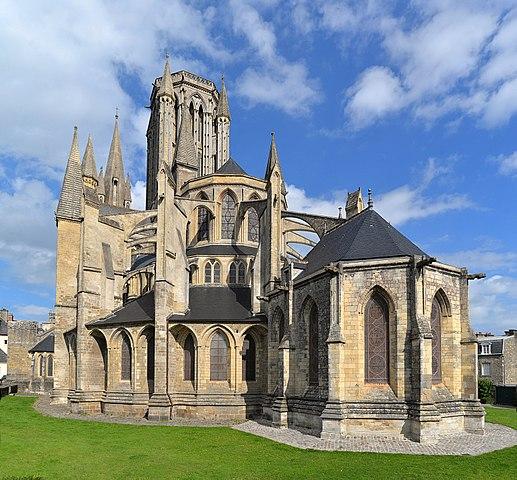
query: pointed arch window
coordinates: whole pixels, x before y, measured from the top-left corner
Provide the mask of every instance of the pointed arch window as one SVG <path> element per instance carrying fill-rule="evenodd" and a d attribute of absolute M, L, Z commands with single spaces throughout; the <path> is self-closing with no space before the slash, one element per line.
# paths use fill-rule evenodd
<path fill-rule="evenodd" d="M 232 262 L 230 265 L 229 272 L 228 283 L 231 284 L 236 284 L 237 282 L 237 262 Z"/>
<path fill-rule="evenodd" d="M 285 318 L 283 312 L 278 308 L 276 312 L 276 316 L 278 328 L 278 340 L 279 344 L 281 342 L 285 335 Z"/>
<path fill-rule="evenodd" d="M 308 348 L 309 352 L 309 384 L 314 385 L 319 385 L 319 327 L 318 310 L 316 305 L 313 301 L 311 307 L 310 305 L 308 320 L 309 334 L 308 338 L 309 342 Z"/>
<path fill-rule="evenodd" d="M 235 235 L 236 202 L 232 195 L 226 193 L 223 198 L 222 202 L 221 233 L 221 239 L 234 239 Z"/>
<path fill-rule="evenodd" d="M 195 369 L 195 346 L 193 336 L 189 333 L 185 339 L 184 348 L 184 381 L 194 381 Z"/>
<path fill-rule="evenodd" d="M 43 356 L 41 355 L 39 359 L 39 376 L 42 377 L 45 375 L 45 360 Z"/>
<path fill-rule="evenodd" d="M 243 380 L 248 381 L 256 381 L 256 343 L 252 335 L 247 334 L 244 339 L 243 343 L 242 358 L 242 376 Z"/>
<path fill-rule="evenodd" d="M 204 273 L 205 279 L 205 283 L 221 283 L 221 267 L 219 262 L 215 260 L 209 260 L 205 265 L 205 269 Z"/>
<path fill-rule="evenodd" d="M 48 377 L 52 377 L 53 375 L 53 358 L 51 355 L 47 357 L 47 375 Z"/>
<path fill-rule="evenodd" d="M 229 378 L 229 347 L 226 335 L 220 331 L 216 331 L 212 338 L 210 346 L 210 381 L 227 381 Z"/>
<path fill-rule="evenodd" d="M 131 350 L 131 346 L 130 341 L 127 334 L 123 333 L 121 335 L 121 380 L 131 380 L 131 369 L 132 365 Z"/>
<path fill-rule="evenodd" d="M 245 284 L 246 268 L 245 264 L 243 262 L 239 262 L 238 264 L 237 271 L 237 283 L 241 284 Z"/>
<path fill-rule="evenodd" d="M 441 382 L 441 329 L 442 311 L 441 306 L 437 298 L 435 297 L 432 304 L 431 319 L 432 345 L 432 380 L 435 384 Z"/>
<path fill-rule="evenodd" d="M 230 264 L 228 279 L 228 284 L 245 284 L 246 268 L 245 264 L 241 261 L 235 261 Z"/>
<path fill-rule="evenodd" d="M 203 207 L 198 207 L 198 224 L 197 241 L 209 241 L 209 230 L 210 214 L 207 208 Z"/>
<path fill-rule="evenodd" d="M 389 375 L 389 355 L 388 332 L 388 306 L 385 300 L 379 295 L 375 294 L 369 300 L 366 306 L 365 311 L 365 381 L 372 383 L 387 383 Z"/>
<path fill-rule="evenodd" d="M 259 217 L 257 211 L 253 208 L 248 209 L 248 240 L 254 242 L 259 242 Z"/>

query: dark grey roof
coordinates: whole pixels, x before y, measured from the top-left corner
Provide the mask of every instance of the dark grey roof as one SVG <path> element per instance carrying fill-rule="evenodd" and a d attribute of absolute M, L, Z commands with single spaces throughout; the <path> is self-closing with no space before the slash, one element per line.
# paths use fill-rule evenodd
<path fill-rule="evenodd" d="M 304 259 L 307 263 L 307 268 L 298 278 L 306 276 L 333 262 L 348 260 L 356 260 L 386 258 L 402 256 L 426 255 L 424 252 L 391 225 L 371 208 L 367 208 L 341 225 L 324 235 L 318 243 L 308 254 Z"/>
<path fill-rule="evenodd" d="M 7 363 L 8 359 L 8 355 L 1 349 L 0 350 L 0 363 Z"/>
<path fill-rule="evenodd" d="M 108 316 L 106 317 L 88 324 L 89 327 L 106 325 L 129 324 L 137 324 L 149 322 L 154 322 L 155 305 L 154 302 L 154 291 L 151 291 L 121 307 Z"/>
<path fill-rule="evenodd" d="M 206 244 L 208 245 L 197 246 L 191 247 L 187 249 L 187 256 L 200 255 L 213 256 L 226 255 L 255 255 L 258 247 L 247 246 L 243 245 L 221 244 Z"/>
<path fill-rule="evenodd" d="M 227 174 L 244 175 L 248 175 L 242 168 L 233 158 L 229 158 L 229 160 L 220 167 L 215 173 L 216 174 Z"/>
<path fill-rule="evenodd" d="M 481 344 L 491 344 L 491 354 L 494 355 L 499 355 L 503 353 L 503 339 L 496 339 L 492 340 L 488 339 L 483 339 L 478 342 L 479 344 L 479 353 L 483 353 L 482 352 Z"/>
<path fill-rule="evenodd" d="M 167 320 L 180 322 L 187 321 L 243 321 L 249 319 L 256 321 L 258 317 L 254 317 L 251 308 L 251 289 L 246 287 L 213 286 L 195 285 L 191 285 L 189 291 L 189 302 L 190 310 L 184 315 L 171 315 Z"/>
<path fill-rule="evenodd" d="M 54 351 L 54 335 L 52 332 L 41 340 L 33 347 L 28 351 L 30 352 L 48 352 L 53 353 Z"/>
<path fill-rule="evenodd" d="M 8 326 L 6 321 L 2 319 L 0 319 L 0 335 L 7 335 L 8 333 Z"/>

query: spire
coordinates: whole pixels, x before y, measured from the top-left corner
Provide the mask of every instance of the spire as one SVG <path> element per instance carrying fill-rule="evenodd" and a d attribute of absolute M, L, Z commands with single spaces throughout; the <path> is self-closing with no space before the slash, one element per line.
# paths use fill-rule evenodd
<path fill-rule="evenodd" d="M 175 155 L 174 163 L 188 166 L 198 169 L 198 158 L 194 143 L 194 139 L 192 134 L 191 117 L 190 113 L 187 110 L 182 116 L 179 135 Z"/>
<path fill-rule="evenodd" d="M 97 182 L 97 171 L 95 159 L 94 154 L 93 144 L 91 135 L 89 135 L 85 151 L 82 162 L 82 173 L 84 177 L 88 177 L 93 179 Z"/>
<path fill-rule="evenodd" d="M 372 209 L 373 207 L 373 203 L 372 190 L 370 189 L 368 189 L 368 208 Z"/>
<path fill-rule="evenodd" d="M 225 117 L 231 119 L 230 115 L 227 92 L 224 81 L 224 75 L 221 78 L 221 91 L 217 108 L 216 117 Z"/>
<path fill-rule="evenodd" d="M 125 180 L 124 199 L 124 206 L 129 209 L 132 201 L 131 188 L 131 183 L 129 174 L 128 174 Z"/>
<path fill-rule="evenodd" d="M 281 167 L 277 150 L 275 138 L 275 133 L 271 131 L 271 141 L 265 177 L 267 181 L 271 176 L 275 168 L 277 168 L 281 178 L 282 184 L 282 193 L 287 193 L 286 190 Z"/>
<path fill-rule="evenodd" d="M 81 205 L 83 192 L 82 187 L 82 175 L 78 142 L 77 127 L 74 127 L 73 139 L 68 159 L 59 200 L 56 212 L 57 217 L 75 220 L 81 219 L 82 211 Z"/>
<path fill-rule="evenodd" d="M 120 185 L 122 185 L 125 180 L 124 168 L 122 156 L 118 119 L 118 109 L 115 118 L 115 122 L 113 135 L 106 167 L 105 182 L 105 189 L 108 202 L 116 206 L 123 206 L 123 201 L 120 194 Z M 115 190 L 114 186 L 118 187 L 116 193 L 113 191 Z"/>
<path fill-rule="evenodd" d="M 104 174 L 102 166 L 101 168 L 98 177 L 97 193 L 100 202 L 104 203 L 106 197 Z"/>
<path fill-rule="evenodd" d="M 167 95 L 171 97 L 174 95 L 172 77 L 170 70 L 169 61 L 169 57 L 166 53 L 166 60 L 160 86 L 158 92 L 159 96 L 163 95 Z"/>

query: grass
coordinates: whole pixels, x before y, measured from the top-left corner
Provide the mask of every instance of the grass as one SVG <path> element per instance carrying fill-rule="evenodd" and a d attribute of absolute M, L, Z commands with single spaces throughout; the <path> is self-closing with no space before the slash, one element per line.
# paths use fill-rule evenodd
<path fill-rule="evenodd" d="M 517 430 L 517 410 L 514 408 L 499 407 L 489 406 L 485 405 L 486 417 L 486 421 L 490 422 L 509 426 Z"/>
<path fill-rule="evenodd" d="M 450 478 L 475 479 L 517 479 L 517 447 L 475 457 L 441 457 L 389 454 L 304 451 L 224 427 L 207 428 L 127 425 L 60 419 L 42 416 L 32 408 L 34 397 L 7 397 L 0 401 L 0 479 L 14 478 L 53 479 L 313 479 L 424 479 L 428 480 Z M 515 427 L 516 412 L 487 407 L 489 418 Z"/>

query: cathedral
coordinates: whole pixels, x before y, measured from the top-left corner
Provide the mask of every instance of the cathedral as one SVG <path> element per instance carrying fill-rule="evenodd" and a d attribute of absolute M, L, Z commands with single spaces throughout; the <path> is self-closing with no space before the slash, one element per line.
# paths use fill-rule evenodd
<path fill-rule="evenodd" d="M 230 109 L 224 79 L 219 90 L 212 81 L 185 71 L 171 72 L 168 58 L 162 75 L 153 83 L 147 139 L 146 210 L 131 209 L 131 184 L 125 170 L 117 115 L 106 168 L 97 169 L 92 138 L 88 139 L 82 160 L 75 129 L 56 213 L 57 243 L 53 403 L 66 403 L 73 412 L 165 420 L 181 417 L 239 422 L 249 418 L 327 438 L 343 435 L 381 435 L 427 442 L 457 431 L 484 432 L 484 412 L 477 398 L 476 340 L 469 323 L 468 281 L 476 276 L 428 255 L 385 220 L 360 190 L 349 193 L 343 214 L 324 216 L 289 210 L 285 181 L 274 134 L 271 138 L 263 179 L 250 175 L 230 154 Z"/>

